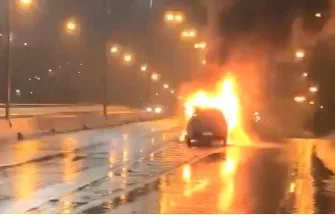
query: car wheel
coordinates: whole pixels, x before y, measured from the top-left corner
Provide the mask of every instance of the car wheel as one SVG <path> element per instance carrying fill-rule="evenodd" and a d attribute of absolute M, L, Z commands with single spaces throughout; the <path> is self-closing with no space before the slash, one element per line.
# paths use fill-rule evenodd
<path fill-rule="evenodd" d="M 185 139 L 185 141 L 188 147 L 191 147 L 192 145 L 192 144 L 191 140 L 189 136 L 186 136 Z"/>
<path fill-rule="evenodd" d="M 227 146 L 228 144 L 228 139 L 229 138 L 225 137 L 221 140 L 223 141 L 223 146 Z"/>

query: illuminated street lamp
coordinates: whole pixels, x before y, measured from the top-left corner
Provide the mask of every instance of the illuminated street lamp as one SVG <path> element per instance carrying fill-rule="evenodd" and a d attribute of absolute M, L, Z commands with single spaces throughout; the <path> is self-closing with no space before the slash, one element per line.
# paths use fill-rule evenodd
<path fill-rule="evenodd" d="M 73 20 L 68 20 L 66 23 L 66 27 L 65 25 L 67 32 L 72 33 L 76 32 L 78 28 L 78 27 L 77 23 Z"/>
<path fill-rule="evenodd" d="M 206 60 L 202 60 L 202 64 L 205 65 L 207 64 L 207 61 Z"/>
<path fill-rule="evenodd" d="M 124 54 L 123 58 L 125 63 L 128 63 L 132 62 L 133 58 L 132 54 L 128 53 L 127 53 L 125 54 Z"/>
<path fill-rule="evenodd" d="M 319 11 L 318 13 L 315 13 L 315 17 L 320 18 L 322 17 L 322 15 Z"/>
<path fill-rule="evenodd" d="M 119 52 L 119 47 L 116 45 L 112 45 L 110 49 L 110 52 L 113 54 L 115 54 Z"/>
<path fill-rule="evenodd" d="M 32 0 L 20 0 L 20 5 L 23 6 L 27 7 L 31 5 L 32 4 Z"/>
<path fill-rule="evenodd" d="M 175 21 L 179 22 L 183 22 L 184 20 L 184 16 L 182 14 L 179 14 L 175 15 L 174 19 L 175 17 Z"/>
<path fill-rule="evenodd" d="M 183 30 L 181 33 L 181 37 L 184 38 L 195 38 L 197 35 L 197 31 L 193 29 L 186 29 L 188 30 Z"/>
<path fill-rule="evenodd" d="M 306 97 L 302 96 L 297 96 L 293 99 L 298 103 L 301 103 L 306 101 Z"/>
<path fill-rule="evenodd" d="M 142 72 L 146 72 L 148 67 L 145 63 L 144 65 L 141 65 L 141 68 L 140 68 Z"/>
<path fill-rule="evenodd" d="M 182 12 L 168 11 L 167 11 L 164 16 L 164 19 L 165 23 L 174 24 L 179 24 L 183 22 L 184 22 L 185 18 L 183 13 Z"/>
<path fill-rule="evenodd" d="M 199 42 L 201 43 L 196 43 L 194 46 L 195 49 L 205 49 L 207 46 L 208 45 L 204 42 Z"/>
<path fill-rule="evenodd" d="M 171 13 L 169 13 L 165 15 L 166 22 L 167 20 L 169 22 L 174 20 L 174 15 Z"/>
<path fill-rule="evenodd" d="M 297 59 L 303 59 L 305 56 L 305 52 L 303 50 L 300 50 L 296 51 L 295 55 Z"/>
<path fill-rule="evenodd" d="M 156 82 L 157 81 L 159 80 L 159 75 L 157 73 L 153 73 L 151 76 L 151 79 Z"/>
<path fill-rule="evenodd" d="M 311 93 L 315 93 L 318 92 L 318 88 L 314 86 L 313 86 L 309 88 L 309 90 Z"/>
<path fill-rule="evenodd" d="M 169 89 L 169 85 L 167 84 L 165 84 L 163 85 L 164 89 Z"/>
<path fill-rule="evenodd" d="M 308 73 L 303 73 L 303 77 L 307 77 L 308 75 Z"/>

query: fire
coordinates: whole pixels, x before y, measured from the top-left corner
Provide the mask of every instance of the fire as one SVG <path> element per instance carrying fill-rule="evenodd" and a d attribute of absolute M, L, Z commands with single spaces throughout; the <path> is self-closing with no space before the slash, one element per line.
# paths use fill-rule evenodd
<path fill-rule="evenodd" d="M 228 142 L 231 143 L 232 139 L 239 142 L 241 144 L 250 144 L 249 136 L 245 133 L 242 125 L 241 118 L 241 109 L 235 75 L 231 74 L 227 74 L 222 80 L 218 82 L 214 91 L 199 90 L 192 94 L 187 97 L 184 104 L 185 108 L 185 114 L 188 120 L 194 114 L 195 108 L 200 108 L 204 109 L 209 108 L 214 108 L 220 110 L 224 115 L 227 121 L 229 132 L 229 138 Z"/>
<path fill-rule="evenodd" d="M 239 102 L 237 94 L 236 83 L 234 75 L 227 75 L 217 86 L 216 91 L 212 93 L 202 90 L 200 90 L 191 95 L 186 99 L 185 106 L 185 113 L 188 119 L 193 115 L 196 107 L 204 109 L 209 108 L 214 108 L 220 110 L 224 115 L 227 121 L 229 129 L 232 130 L 239 124 L 239 113 L 240 111 L 239 106 Z"/>

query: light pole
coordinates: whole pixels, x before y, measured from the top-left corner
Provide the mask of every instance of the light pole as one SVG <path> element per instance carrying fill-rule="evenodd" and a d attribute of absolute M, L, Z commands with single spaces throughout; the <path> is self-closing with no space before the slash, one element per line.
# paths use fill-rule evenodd
<path fill-rule="evenodd" d="M 150 0 L 149 5 L 150 9 L 152 9 L 153 5 L 153 0 Z"/>
<path fill-rule="evenodd" d="M 153 0 L 150 0 L 149 11 L 148 15 L 148 19 L 147 42 L 151 41 L 152 38 L 151 37 L 154 33 L 154 25 L 153 21 L 154 19 L 153 14 L 154 16 L 153 9 Z M 146 85 L 147 83 L 147 93 L 146 91 L 148 98 L 147 96 L 148 103 L 152 103 L 152 84 L 150 79 L 148 79 Z M 153 65 L 153 60 L 154 53 L 152 43 L 148 44 L 148 62 L 151 64 L 149 65 Z"/>
<path fill-rule="evenodd" d="M 109 42 L 106 42 L 105 54 L 107 63 L 107 68 L 105 69 L 104 76 L 104 89 L 103 108 L 103 114 L 107 120 L 108 114 L 107 110 L 108 102 L 108 84 L 109 72 L 110 66 L 109 68 L 110 62 L 110 57 L 111 52 L 115 53 L 116 50 L 112 48 L 111 47 Z"/>
<path fill-rule="evenodd" d="M 10 29 L 10 17 L 11 5 L 11 1 L 9 0 L 7 2 L 7 10 L 5 10 L 6 14 L 5 16 L 7 20 L 6 21 L 6 28 L 7 36 L 6 41 L 7 39 L 6 50 L 7 60 L 5 65 L 6 77 L 6 101 L 5 116 L 7 120 L 10 120 L 10 114 L 11 94 L 11 82 L 12 72 L 10 66 L 10 60 L 11 62 L 10 53 L 11 34 Z"/>
<path fill-rule="evenodd" d="M 103 114 L 107 120 L 108 117 L 108 113 L 107 111 L 108 103 L 108 94 L 109 78 L 110 62 L 110 58 L 111 52 L 114 54 L 118 52 L 118 48 L 116 48 L 110 44 L 109 39 L 109 30 L 108 32 L 106 28 L 104 33 L 103 31 L 103 34 L 102 39 L 104 40 L 105 46 L 105 56 L 106 64 L 107 64 L 103 74 L 104 79 L 103 84 L 103 99 L 102 103 L 103 107 Z M 103 14 L 105 14 L 105 9 L 110 7 L 107 0 L 104 0 L 103 3 L 103 8 L 102 8 L 104 12 Z M 111 14 L 106 12 L 107 16 L 106 19 Z"/>

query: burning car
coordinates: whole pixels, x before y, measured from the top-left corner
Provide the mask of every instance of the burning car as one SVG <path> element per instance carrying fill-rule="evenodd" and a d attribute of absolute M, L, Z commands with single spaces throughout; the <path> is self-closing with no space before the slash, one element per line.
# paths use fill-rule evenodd
<path fill-rule="evenodd" d="M 196 108 L 192 117 L 188 121 L 186 129 L 186 133 L 185 140 L 188 146 L 199 145 L 205 145 L 209 146 L 214 144 L 219 143 L 219 145 L 227 145 L 228 133 L 228 125 L 223 113 L 219 110 L 214 108 L 207 108 L 203 109 L 199 108 Z"/>

